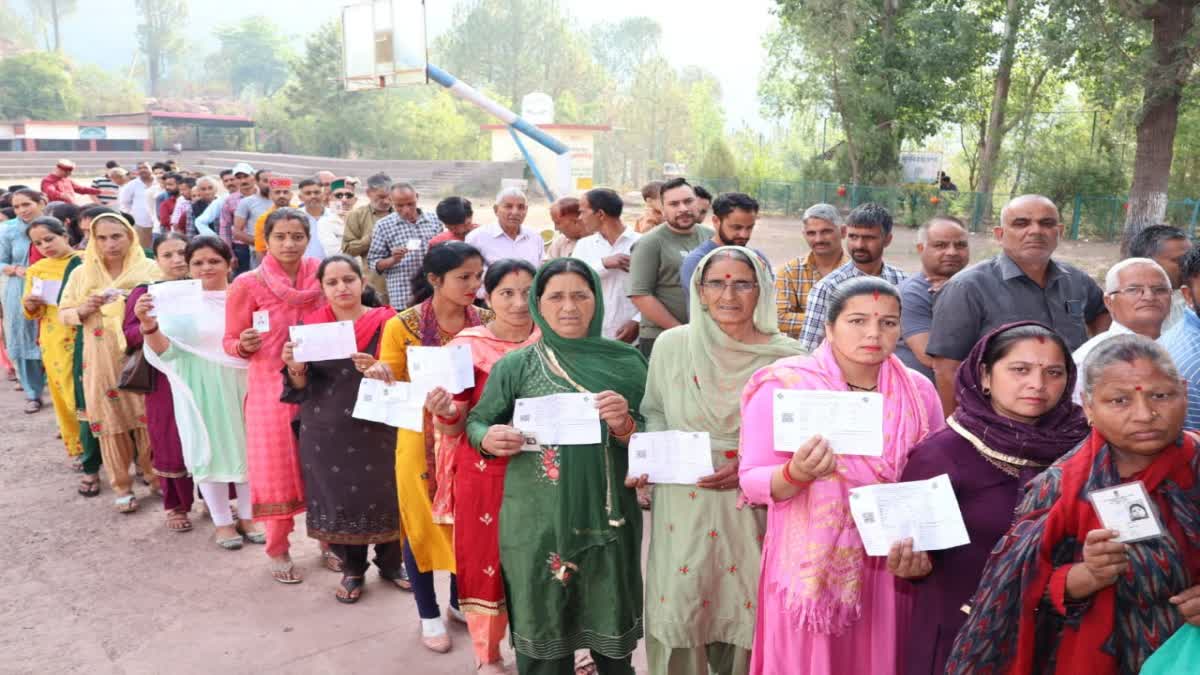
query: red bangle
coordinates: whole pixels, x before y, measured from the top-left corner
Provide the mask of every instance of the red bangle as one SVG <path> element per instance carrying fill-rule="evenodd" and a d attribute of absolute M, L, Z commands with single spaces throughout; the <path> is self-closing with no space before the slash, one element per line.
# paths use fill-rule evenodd
<path fill-rule="evenodd" d="M 455 425 L 462 417 L 462 411 L 456 408 L 456 413 L 454 417 L 450 418 L 443 417 L 439 415 L 435 415 L 437 422 L 446 426 Z"/>
<path fill-rule="evenodd" d="M 144 336 L 153 334 L 159 331 L 160 326 L 156 323 L 151 330 L 140 329 L 141 334 Z"/>
<path fill-rule="evenodd" d="M 790 462 L 784 464 L 782 474 L 784 479 L 788 484 L 799 487 L 803 487 L 804 483 L 795 479 L 790 473 L 789 466 Z"/>
<path fill-rule="evenodd" d="M 619 432 L 614 429 L 610 426 L 610 432 L 617 437 L 623 437 L 632 434 L 636 429 L 636 421 L 631 417 L 633 416 L 627 414 L 626 421 L 627 419 L 627 427 L 625 431 Z"/>

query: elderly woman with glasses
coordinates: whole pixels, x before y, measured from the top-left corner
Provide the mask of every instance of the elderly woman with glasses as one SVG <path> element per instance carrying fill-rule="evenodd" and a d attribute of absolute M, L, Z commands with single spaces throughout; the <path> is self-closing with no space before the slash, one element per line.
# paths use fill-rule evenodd
<path fill-rule="evenodd" d="M 1082 444 L 1032 481 L 1016 513 L 1016 521 L 994 550 L 981 578 L 986 579 L 967 608 L 969 616 L 952 649 L 946 673 L 1087 673 L 1093 675 L 1137 673 L 1150 655 L 1185 622 L 1200 626 L 1200 587 L 1195 580 L 1200 569 L 1200 460 L 1192 436 L 1183 432 L 1187 392 L 1168 353 L 1146 336 L 1122 335 L 1107 340 L 1093 351 L 1083 366 L 1083 408 L 1094 430 Z M 1130 536 L 1136 514 L 1119 523 L 1101 522 L 1094 504 L 1094 492 L 1129 485 L 1129 495 L 1146 494 L 1129 502 L 1156 514 L 1158 523 L 1148 538 Z"/>

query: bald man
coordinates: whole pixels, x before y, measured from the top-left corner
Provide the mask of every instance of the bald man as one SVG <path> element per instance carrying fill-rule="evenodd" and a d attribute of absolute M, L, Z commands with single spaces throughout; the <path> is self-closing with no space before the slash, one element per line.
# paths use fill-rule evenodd
<path fill-rule="evenodd" d="M 1101 289 L 1085 272 L 1069 264 L 1051 259 L 1063 230 L 1057 207 L 1050 199 L 1040 195 L 1022 195 L 1011 200 L 1001 211 L 1001 224 L 992 231 L 1003 252 L 958 274 L 943 286 L 934 305 L 933 319 L 926 351 L 932 360 L 936 384 L 947 416 L 956 408 L 954 384 L 956 370 L 979 339 L 1002 325 L 1023 320 L 1039 321 L 1059 333 L 1071 350 L 1079 349 L 1091 336 L 1108 329 L 1110 320 Z"/>

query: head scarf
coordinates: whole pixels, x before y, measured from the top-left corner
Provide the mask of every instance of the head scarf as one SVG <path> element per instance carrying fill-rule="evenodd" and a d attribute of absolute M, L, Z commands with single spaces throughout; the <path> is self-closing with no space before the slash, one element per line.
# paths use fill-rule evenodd
<path fill-rule="evenodd" d="M 584 338 L 568 338 L 555 333 L 540 311 L 538 298 L 547 281 L 545 274 L 550 262 L 540 268 L 530 289 L 529 304 L 534 323 L 541 333 L 541 339 L 535 347 L 552 372 L 565 380 L 577 390 L 595 393 L 610 390 L 622 395 L 628 403 L 631 415 L 638 419 L 647 373 L 647 361 L 640 352 L 627 344 L 601 336 L 604 309 L 599 276 L 589 265 L 577 259 L 567 258 L 574 263 L 571 274 L 577 271 L 587 275 L 595 300 L 595 309 Z M 615 528 L 627 525 L 616 503 L 617 491 L 628 489 L 623 486 L 628 458 L 624 449 L 610 448 L 614 442 L 606 424 L 602 422 L 602 444 L 574 446 L 561 454 L 560 473 L 562 477 L 559 504 L 558 551 L 564 560 L 575 561 L 584 549 L 608 544 L 616 539 Z"/>
<path fill-rule="evenodd" d="M 977 343 L 957 371 L 955 384 L 958 406 L 952 417 L 954 425 L 963 429 L 989 449 L 1030 464 L 1021 468 L 1022 484 L 1081 442 L 1090 432 L 1083 410 L 1071 400 L 1078 372 L 1070 353 L 1064 354 L 1067 370 L 1066 387 L 1056 406 L 1042 416 L 1032 425 L 1009 419 L 994 411 L 990 397 L 982 391 L 982 363 L 984 355 L 992 341 L 1009 329 L 1025 326 L 1047 327 L 1032 320 L 1006 324 L 989 333 Z"/>
<path fill-rule="evenodd" d="M 884 397 L 884 456 L 839 455 L 836 475 L 809 483 L 800 497 L 774 504 L 772 517 L 786 519 L 785 534 L 776 545 L 775 558 L 787 562 L 765 569 L 761 584 L 783 598 L 791 623 L 817 633 L 839 635 L 861 617 L 861 595 L 866 569 L 866 553 L 847 506 L 850 488 L 898 481 L 911 448 L 930 432 L 928 409 L 913 379 L 924 377 L 907 369 L 893 352 L 879 368 L 877 392 Z M 811 356 L 786 358 L 757 372 L 748 383 L 742 397 L 743 409 L 763 385 L 773 381 L 781 388 L 826 391 L 850 391 L 832 350 L 832 341 L 825 340 Z"/>
<path fill-rule="evenodd" d="M 118 297 L 100 308 L 102 326 L 107 333 L 116 336 L 120 349 L 124 350 L 125 344 L 122 326 L 125 314 L 125 299 L 130 291 L 137 286 L 162 279 L 162 272 L 156 263 L 145 255 L 133 226 L 122 216 L 114 213 L 102 213 L 91 221 L 92 232 L 103 220 L 112 220 L 123 226 L 131 242 L 120 271 L 114 279 L 108 271 L 94 236 L 90 238 L 84 251 L 82 265 L 70 278 L 60 305 L 69 308 L 79 307 L 88 297 L 113 289 L 123 291 Z"/>

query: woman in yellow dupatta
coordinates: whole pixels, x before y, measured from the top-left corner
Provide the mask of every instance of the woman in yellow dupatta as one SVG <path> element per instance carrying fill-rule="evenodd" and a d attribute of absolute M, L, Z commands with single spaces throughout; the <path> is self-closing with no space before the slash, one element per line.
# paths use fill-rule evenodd
<path fill-rule="evenodd" d="M 153 476 L 143 396 L 117 389 L 126 345 L 122 327 L 125 311 L 125 298 L 134 287 L 160 280 L 162 272 L 140 247 L 134 227 L 123 217 L 114 213 L 102 213 L 91 221 L 91 236 L 83 255 L 83 264 L 70 277 L 59 305 L 59 316 L 65 325 L 83 325 L 83 382 L 90 431 L 99 439 L 103 461 L 107 468 L 112 487 L 117 494 L 116 506 L 121 513 L 131 513 L 137 509 L 128 469 L 135 456 L 145 476 Z"/>
<path fill-rule="evenodd" d="M 43 217 L 31 221 L 27 234 L 43 257 L 27 269 L 24 282 L 23 307 L 25 318 L 39 321 L 39 344 L 52 402 L 67 454 L 77 463 L 77 470 L 85 469 L 81 460 L 82 448 L 76 411 L 73 372 L 75 330 L 59 322 L 57 302 L 60 289 L 68 264 L 80 255 L 73 250 L 68 231 L 57 218 Z M 88 467 L 79 489 L 90 495 L 99 486 L 98 467 Z M 33 293 L 36 279 L 39 293 Z"/>

